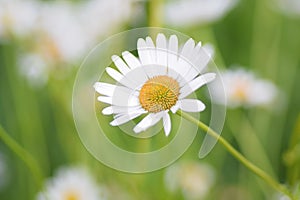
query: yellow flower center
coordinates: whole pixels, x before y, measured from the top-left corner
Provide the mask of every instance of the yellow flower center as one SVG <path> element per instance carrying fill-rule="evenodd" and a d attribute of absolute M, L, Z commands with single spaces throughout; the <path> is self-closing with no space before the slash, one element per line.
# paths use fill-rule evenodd
<path fill-rule="evenodd" d="M 72 191 L 66 194 L 64 199 L 67 200 L 79 200 L 79 198 L 75 191 Z"/>
<path fill-rule="evenodd" d="M 154 113 L 169 109 L 176 104 L 179 94 L 179 85 L 177 81 L 167 76 L 163 75 L 164 76 L 157 76 L 150 79 L 143 85 L 140 91 L 139 98 L 140 103 L 143 108 L 148 111 Z"/>
<path fill-rule="evenodd" d="M 236 87 L 234 93 L 234 97 L 239 100 L 241 101 L 245 101 L 247 98 L 247 92 L 248 84 L 243 81 L 240 81 Z"/>

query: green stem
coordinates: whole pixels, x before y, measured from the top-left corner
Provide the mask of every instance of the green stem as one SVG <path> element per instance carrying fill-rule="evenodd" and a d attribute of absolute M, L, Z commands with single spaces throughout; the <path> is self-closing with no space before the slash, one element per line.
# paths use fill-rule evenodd
<path fill-rule="evenodd" d="M 150 0 L 148 3 L 148 21 L 148 25 L 151 27 L 160 27 L 162 24 L 162 0 Z"/>
<path fill-rule="evenodd" d="M 177 114 L 182 117 L 195 124 L 200 128 L 219 141 L 226 149 L 229 152 L 247 168 L 254 173 L 260 177 L 267 183 L 275 189 L 281 192 L 289 197 L 293 200 L 297 200 L 293 196 L 291 192 L 284 186 L 279 183 L 264 171 L 258 167 L 248 160 L 240 153 L 229 143 L 221 136 L 202 122 L 196 119 L 190 115 L 181 111 L 178 111 Z"/>
<path fill-rule="evenodd" d="M 43 178 L 41 170 L 38 165 L 38 164 L 31 154 L 29 153 L 14 140 L 3 128 L 1 124 L 0 125 L 0 139 L 25 163 L 31 172 L 34 177 L 37 184 L 40 189 L 41 187 Z"/>

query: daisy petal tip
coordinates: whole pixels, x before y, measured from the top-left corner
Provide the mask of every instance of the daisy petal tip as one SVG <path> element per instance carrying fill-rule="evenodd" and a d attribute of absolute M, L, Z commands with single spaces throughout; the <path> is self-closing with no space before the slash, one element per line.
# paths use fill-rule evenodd
<path fill-rule="evenodd" d="M 125 51 L 121 53 L 123 54 L 122 55 L 123 57 L 131 53 L 127 52 L 129 51 Z"/>
<path fill-rule="evenodd" d="M 202 46 L 202 42 L 200 40 L 197 44 L 197 46 L 201 47 Z"/>
<path fill-rule="evenodd" d="M 171 109 L 170 107 L 170 111 L 174 114 L 178 111 L 179 107 L 177 103 L 176 105 L 174 105 Z"/>
<path fill-rule="evenodd" d="M 143 38 L 139 38 L 137 42 L 138 46 L 141 45 L 145 44 L 145 40 Z"/>
<path fill-rule="evenodd" d="M 111 59 L 113 62 L 117 60 L 118 58 L 118 56 L 117 55 L 113 55 L 112 54 Z"/>
<path fill-rule="evenodd" d="M 170 39 L 177 39 L 177 36 L 176 35 L 172 35 L 171 34 Z"/>
<path fill-rule="evenodd" d="M 171 131 L 171 126 L 168 126 L 164 125 L 164 132 L 166 137 L 168 137 Z"/>
<path fill-rule="evenodd" d="M 210 72 L 211 73 L 207 73 L 205 76 L 205 78 L 207 82 L 208 83 L 212 81 L 216 78 L 216 73 Z"/>
<path fill-rule="evenodd" d="M 158 32 L 157 37 L 164 37 L 166 36 L 162 33 L 159 33 Z"/>
<path fill-rule="evenodd" d="M 168 137 L 170 133 L 170 131 L 166 132 L 165 130 L 165 136 Z"/>
<path fill-rule="evenodd" d="M 195 40 L 193 38 L 189 38 L 186 43 L 189 43 L 187 42 L 191 43 L 195 43 Z"/>
<path fill-rule="evenodd" d="M 204 104 L 200 106 L 199 112 L 201 112 L 205 110 L 206 108 L 205 104 Z"/>
<path fill-rule="evenodd" d="M 99 82 L 95 82 L 93 85 L 94 90 L 95 89 L 99 86 Z"/>
<path fill-rule="evenodd" d="M 141 133 L 143 131 L 140 127 L 136 126 L 137 127 L 134 127 L 133 131 L 137 134 Z"/>
<path fill-rule="evenodd" d="M 114 121 L 113 121 L 109 123 L 111 124 L 109 125 L 113 126 L 117 126 L 116 122 Z"/>
<path fill-rule="evenodd" d="M 217 78 L 216 77 L 216 73 L 211 73 L 212 80 L 213 79 Z"/>
<path fill-rule="evenodd" d="M 102 114 L 105 115 L 111 115 L 113 113 L 111 107 L 106 107 L 108 108 L 105 108 L 102 110 Z"/>

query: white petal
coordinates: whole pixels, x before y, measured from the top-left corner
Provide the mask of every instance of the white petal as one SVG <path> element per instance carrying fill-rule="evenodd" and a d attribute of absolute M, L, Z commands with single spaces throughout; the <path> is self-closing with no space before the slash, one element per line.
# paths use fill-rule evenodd
<path fill-rule="evenodd" d="M 187 58 L 183 57 L 180 54 L 179 57 L 177 64 L 176 62 L 176 66 L 175 70 L 183 77 L 184 77 L 184 75 L 188 73 L 188 72 L 191 68 L 192 66 L 190 62 Z"/>
<path fill-rule="evenodd" d="M 200 74 L 200 70 L 199 72 L 197 68 L 196 70 L 194 66 L 191 66 L 191 67 L 187 73 L 183 76 L 185 82 L 189 82 L 194 79 L 194 78 Z"/>
<path fill-rule="evenodd" d="M 122 53 L 122 56 L 126 62 L 128 66 L 132 69 L 136 68 L 137 67 L 141 66 L 141 64 L 139 60 L 133 55 L 130 52 L 126 51 Z"/>
<path fill-rule="evenodd" d="M 205 44 L 203 47 L 203 48 L 208 55 L 212 58 L 214 55 L 215 51 L 213 45 L 209 44 Z"/>
<path fill-rule="evenodd" d="M 181 87 L 180 92 L 179 99 L 181 99 L 187 96 L 202 86 L 210 82 L 215 79 L 215 73 L 207 73 L 203 75 L 201 75 L 193 80 L 187 84 L 182 88 Z"/>
<path fill-rule="evenodd" d="M 171 120 L 169 115 L 168 112 L 165 112 L 163 116 L 163 123 L 165 135 L 168 136 L 170 134 L 171 128 Z"/>
<path fill-rule="evenodd" d="M 114 55 L 112 56 L 112 60 L 118 69 L 123 75 L 127 74 L 130 70 L 129 68 L 123 60 L 123 59 L 118 56 Z"/>
<path fill-rule="evenodd" d="M 126 86 L 134 89 L 138 88 L 147 81 L 149 77 L 147 75 L 145 71 L 145 69 L 149 69 L 147 68 L 152 66 L 149 66 L 145 67 L 139 67 L 135 69 L 134 68 L 134 72 L 127 73 L 125 77 L 128 82 L 130 82 L 130 86 Z M 121 82 L 123 85 L 123 80 Z"/>
<path fill-rule="evenodd" d="M 156 44 L 156 50 L 157 62 L 158 64 L 163 66 L 167 66 L 167 43 L 165 35 L 160 33 L 160 34 L 157 35 Z"/>
<path fill-rule="evenodd" d="M 142 64 L 145 65 L 154 64 L 155 62 L 151 56 L 151 51 L 155 50 L 155 48 L 153 47 L 148 47 L 145 40 L 141 38 L 139 38 L 138 41 L 137 45 L 139 57 Z"/>
<path fill-rule="evenodd" d="M 164 112 L 160 112 L 158 113 L 151 113 L 149 114 L 135 126 L 133 130 L 134 130 L 135 133 L 139 133 L 146 130 L 147 129 L 152 126 L 159 122 L 159 121 L 163 116 Z"/>
<path fill-rule="evenodd" d="M 172 35 L 169 40 L 168 49 L 168 68 L 174 68 L 176 66 L 178 58 L 178 39 L 176 35 Z M 169 70 L 171 72 L 167 74 L 171 75 L 169 74 L 173 71 L 171 70 Z"/>
<path fill-rule="evenodd" d="M 138 97 L 133 94 L 128 93 L 116 92 L 115 92 L 113 97 L 100 96 L 96 99 L 99 101 L 113 105 L 118 106 L 128 106 L 126 107 L 134 106 L 138 106 L 140 105 Z"/>
<path fill-rule="evenodd" d="M 103 114 L 106 115 L 116 114 L 120 114 L 124 115 L 125 114 L 129 114 L 136 113 L 138 111 L 143 111 L 143 109 L 139 106 L 130 107 L 124 106 L 109 106 L 105 108 L 102 111 Z"/>
<path fill-rule="evenodd" d="M 107 73 L 115 80 L 120 83 L 129 88 L 135 89 L 136 87 L 133 81 L 134 80 L 129 79 L 128 76 L 124 77 L 121 73 L 114 69 L 109 67 L 107 67 L 106 70 Z"/>
<path fill-rule="evenodd" d="M 187 60 L 190 60 L 192 55 L 193 55 L 193 51 L 195 47 L 195 42 L 191 37 L 184 45 L 180 53 L 180 57 Z"/>
<path fill-rule="evenodd" d="M 200 42 L 198 42 L 198 43 L 191 54 L 191 58 L 189 59 L 189 63 L 190 67 L 188 71 L 183 76 L 186 82 L 188 82 L 195 78 L 198 74 L 199 76 L 200 71 L 197 67 L 197 62 L 199 51 L 200 53 L 202 43 Z"/>
<path fill-rule="evenodd" d="M 102 110 L 102 113 L 105 115 L 110 115 L 114 113 L 113 108 L 113 106 L 110 106 L 105 108 Z"/>
<path fill-rule="evenodd" d="M 171 111 L 171 112 L 175 114 L 178 110 L 179 108 L 179 102 L 178 102 L 170 109 Z"/>
<path fill-rule="evenodd" d="M 97 99 L 99 101 L 105 103 L 112 104 L 112 97 L 99 96 Z"/>
<path fill-rule="evenodd" d="M 144 68 L 143 68 L 145 72 L 149 78 L 156 77 L 154 76 L 166 75 L 168 71 L 167 67 L 157 65 L 157 66 L 155 65 L 151 65 L 153 66 L 148 66 Z"/>
<path fill-rule="evenodd" d="M 146 37 L 146 43 L 147 47 L 149 50 L 150 55 L 152 59 L 153 64 L 157 63 L 156 56 L 156 49 L 154 44 L 151 38 L 150 37 Z"/>
<path fill-rule="evenodd" d="M 206 50 L 203 46 L 199 51 L 196 57 L 195 66 L 199 69 L 197 70 L 202 71 L 207 65 L 211 60 L 211 52 L 207 52 L 210 51 L 212 51 L 207 48 Z"/>
<path fill-rule="evenodd" d="M 96 82 L 93 87 L 94 87 L 96 91 L 100 94 L 108 96 L 113 96 L 114 91 L 116 87 L 116 85 L 114 85 L 107 83 L 100 82 Z"/>
<path fill-rule="evenodd" d="M 191 70 L 193 64 L 192 62 L 195 58 L 193 57 L 195 44 L 194 40 L 190 38 L 184 45 L 179 56 L 178 62 L 175 70 L 183 77 Z"/>
<path fill-rule="evenodd" d="M 118 82 L 120 82 L 120 80 L 122 80 L 124 76 L 119 72 L 112 68 L 108 67 L 107 66 L 106 71 L 112 78 Z"/>
<path fill-rule="evenodd" d="M 181 110 L 188 112 L 200 112 L 204 110 L 205 109 L 205 105 L 199 100 L 195 99 L 184 99 L 179 101 L 179 106 Z"/>
<path fill-rule="evenodd" d="M 110 123 L 111 126 L 118 126 L 128 122 L 129 121 L 138 117 L 144 113 L 142 112 L 136 112 L 138 113 L 133 113 L 129 114 L 121 115 L 120 116 L 116 118 L 111 122 Z"/>

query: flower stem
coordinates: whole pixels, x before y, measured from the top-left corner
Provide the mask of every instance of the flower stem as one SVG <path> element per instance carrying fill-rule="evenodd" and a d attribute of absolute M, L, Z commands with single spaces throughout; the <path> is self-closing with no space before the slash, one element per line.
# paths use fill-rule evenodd
<path fill-rule="evenodd" d="M 14 140 L 3 128 L 1 124 L 0 125 L 0 139 L 25 163 L 31 172 L 34 177 L 35 180 L 38 187 L 41 188 L 43 178 L 41 170 L 38 165 L 38 164 L 31 154 L 29 153 Z"/>
<path fill-rule="evenodd" d="M 151 27 L 160 27 L 162 24 L 162 0 L 150 0 L 148 3 L 148 13 L 148 26 Z"/>
<path fill-rule="evenodd" d="M 267 183 L 275 189 L 281 192 L 289 197 L 293 200 L 295 200 L 295 198 L 292 194 L 286 187 L 279 183 L 264 171 L 258 167 L 248 160 L 240 153 L 225 139 L 217 133 L 202 122 L 196 119 L 190 115 L 181 111 L 177 111 L 177 114 L 182 117 L 195 124 L 200 128 L 216 139 L 224 146 L 227 151 L 231 154 L 238 160 L 247 168 L 258 176 L 260 177 Z"/>

